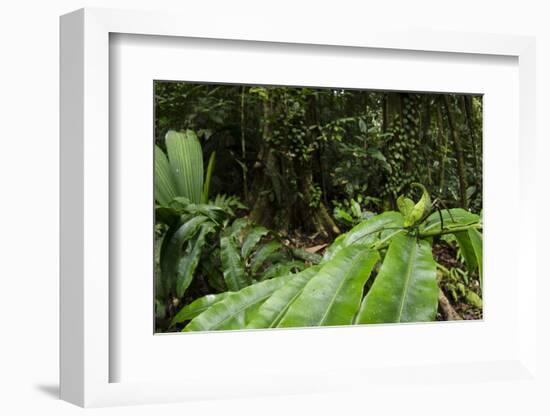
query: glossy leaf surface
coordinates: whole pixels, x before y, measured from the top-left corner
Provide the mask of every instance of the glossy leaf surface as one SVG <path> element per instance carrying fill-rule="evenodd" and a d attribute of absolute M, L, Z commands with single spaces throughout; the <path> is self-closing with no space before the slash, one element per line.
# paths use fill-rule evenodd
<path fill-rule="evenodd" d="M 315 266 L 295 275 L 293 275 L 289 282 L 272 294 L 267 301 L 263 303 L 257 311 L 251 317 L 247 328 L 272 328 L 277 326 L 292 304 L 302 293 L 305 286 L 319 270 L 321 266 Z"/>
<path fill-rule="evenodd" d="M 188 198 L 192 203 L 200 203 L 203 190 L 204 175 L 202 153 L 201 147 L 197 137 L 194 132 L 189 130 L 185 132 L 168 131 L 165 139 L 169 162 L 174 180 L 177 187 L 178 195 Z"/>
<path fill-rule="evenodd" d="M 219 302 L 224 299 L 228 296 L 234 292 L 223 292 L 225 293 L 213 294 L 209 294 L 202 297 L 196 300 L 182 308 L 176 315 L 172 320 L 171 325 L 193 319 L 213 305 Z"/>
<path fill-rule="evenodd" d="M 441 231 L 441 220 L 443 220 L 443 228 L 446 229 L 456 226 L 474 224 L 480 222 L 480 217 L 476 214 L 472 213 L 461 208 L 455 208 L 451 209 L 445 209 L 440 211 L 436 211 L 431 214 L 422 225 L 422 231 L 424 232 L 428 231 L 435 232 Z"/>
<path fill-rule="evenodd" d="M 174 281 L 177 267 L 180 258 L 182 254 L 182 249 L 185 242 L 191 239 L 198 230 L 201 224 L 209 219 L 201 215 L 192 218 L 179 227 L 175 233 L 170 237 L 164 250 L 161 251 L 161 271 L 166 282 Z"/>
<path fill-rule="evenodd" d="M 247 235 L 245 239 L 241 249 L 241 253 L 243 258 L 247 258 L 252 252 L 257 243 L 261 240 L 261 238 L 269 233 L 269 230 L 262 226 L 256 226 L 251 229 Z"/>
<path fill-rule="evenodd" d="M 428 190 L 422 185 L 418 183 L 412 183 L 411 186 L 419 189 L 422 191 L 422 195 L 420 199 L 414 206 L 410 212 L 405 217 L 404 226 L 407 227 L 414 225 L 420 221 L 424 217 L 428 215 L 431 210 L 431 201 Z"/>
<path fill-rule="evenodd" d="M 237 291 L 245 287 L 250 283 L 247 276 L 238 250 L 231 236 L 225 235 L 220 238 L 220 250 L 223 273 L 226 284 L 230 291 Z"/>
<path fill-rule="evenodd" d="M 214 225 L 208 222 L 201 225 L 200 230 L 195 240 L 190 244 L 183 257 L 179 260 L 177 268 L 176 293 L 177 297 L 181 298 L 191 283 L 196 269 L 198 265 L 202 252 L 207 234 L 214 230 Z"/>
<path fill-rule="evenodd" d="M 364 299 L 356 321 L 359 324 L 413 322 L 430 321 L 435 318 L 438 300 L 438 288 L 436 280 L 436 264 L 433 258 L 431 245 L 426 240 L 418 240 L 411 236 L 399 234 L 392 240 L 380 270 L 372 286 Z"/>
<path fill-rule="evenodd" d="M 483 247 L 482 234 L 477 230 L 471 229 L 473 230 L 468 230 L 469 237 L 472 245 L 477 262 L 479 274 L 481 281 L 483 278 Z"/>
<path fill-rule="evenodd" d="M 284 276 L 278 278 L 272 279 L 246 287 L 238 292 L 230 294 L 223 300 L 215 304 L 192 320 L 183 331 L 208 331 L 228 329 L 241 329 L 245 327 L 247 313 L 256 308 L 278 289 L 288 282 L 293 276 Z"/>
<path fill-rule="evenodd" d="M 337 253 L 344 248 L 354 244 L 368 245 L 373 243 L 378 239 L 381 232 L 386 231 L 391 231 L 403 227 L 403 215 L 394 211 L 390 211 L 379 215 L 374 216 L 362 222 L 350 230 L 349 232 L 338 237 L 325 253 L 324 260 L 329 260 Z"/>
<path fill-rule="evenodd" d="M 164 152 L 157 146 L 155 146 L 155 199 L 162 205 L 168 205 L 173 198 L 177 196 L 177 190 L 169 162 Z"/>
<path fill-rule="evenodd" d="M 286 313 L 279 323 L 277 327 L 298 327 L 352 324 L 360 305 L 363 292 L 363 288 L 379 258 L 378 252 L 366 249 L 362 246 L 356 245 L 342 250 L 329 261 L 323 264 L 318 273 L 307 283 L 299 297 L 291 304 Z"/>
<path fill-rule="evenodd" d="M 409 198 L 408 198 L 403 195 L 399 196 L 396 202 L 399 210 L 402 215 L 406 218 L 410 215 L 413 210 L 415 206 L 415 205 L 414 201 Z"/>
<path fill-rule="evenodd" d="M 256 273 L 261 267 L 264 263 L 267 260 L 276 253 L 283 247 L 278 241 L 272 241 L 260 247 L 253 257 L 251 261 L 250 268 L 252 273 Z"/>

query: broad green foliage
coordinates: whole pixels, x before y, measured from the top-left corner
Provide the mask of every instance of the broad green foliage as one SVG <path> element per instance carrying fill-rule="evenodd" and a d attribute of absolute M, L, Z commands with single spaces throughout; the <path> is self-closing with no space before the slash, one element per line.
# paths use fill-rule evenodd
<path fill-rule="evenodd" d="M 391 211 L 370 218 L 337 239 L 325 254 L 321 264 L 312 266 L 297 274 L 292 274 L 251 285 L 239 291 L 229 294 L 192 319 L 189 310 L 183 315 L 191 321 L 183 331 L 259 328 L 323 326 L 357 324 L 414 322 L 432 321 L 436 317 L 439 289 L 437 279 L 437 266 L 432 254 L 432 240 L 434 236 L 452 233 L 459 239 L 466 235 L 475 260 L 482 257 L 481 224 L 479 216 L 460 209 L 440 213 L 436 212 L 423 219 L 429 212 L 430 200 L 423 195 L 418 203 L 408 204 L 411 209 L 404 212 L 410 214 L 416 207 L 421 216 L 406 227 L 404 214 Z M 464 291 L 464 295 L 471 303 L 481 304 L 481 299 L 474 293 Z M 256 233 L 262 234 L 263 229 L 248 233 L 249 238 L 257 239 Z M 213 302 L 209 299 L 195 301 L 201 306 Z M 481 260 L 476 265 L 481 271 Z M 193 312 L 198 306 L 189 307 Z"/>
<path fill-rule="evenodd" d="M 277 326 L 282 327 L 317 326 L 330 325 L 344 325 L 352 323 L 360 304 L 365 283 L 370 276 L 371 272 L 379 257 L 378 252 L 366 250 L 362 245 L 348 247 L 340 251 L 331 261 L 324 264 L 319 271 L 307 284 L 300 295 L 292 304 Z"/>
<path fill-rule="evenodd" d="M 200 143 L 195 133 L 190 130 L 179 132 L 170 130 L 166 135 L 165 141 L 167 156 L 159 146 L 155 146 L 155 197 L 159 204 L 167 205 L 176 197 L 183 197 L 194 203 L 206 202 L 208 195 L 209 183 L 214 162 L 214 153 L 210 159 L 207 180 L 204 184 L 203 156 Z"/>
<path fill-rule="evenodd" d="M 203 181 L 203 158 L 201 146 L 194 132 L 188 130 L 183 132 L 170 131 L 166 134 L 165 141 L 167 156 L 158 145 L 155 149 L 155 195 L 158 205 L 156 209 L 156 223 L 161 235 L 156 242 L 159 266 L 156 279 L 157 316 L 165 316 L 161 305 L 171 298 L 182 298 L 191 284 L 201 260 L 205 246 L 209 245 L 209 235 L 220 232 L 224 224 L 234 216 L 232 205 L 236 204 L 230 199 L 217 197 L 214 203 L 207 204 L 209 188 L 215 157 L 213 152 L 209 162 L 206 182 Z"/>
<path fill-rule="evenodd" d="M 483 276 L 482 273 L 483 268 L 482 265 L 483 261 L 482 256 L 482 237 L 480 231 L 473 229 L 457 233 L 454 236 L 457 242 L 461 253 L 469 270 L 472 271 L 478 269 L 481 280 Z"/>
<path fill-rule="evenodd" d="M 171 167 L 165 154 L 158 146 L 155 146 L 155 199 L 161 204 L 168 204 L 171 200 L 178 195 L 178 193 L 174 179 L 173 179 Z"/>
<path fill-rule="evenodd" d="M 262 241 L 267 238 L 275 238 L 263 227 L 255 226 L 242 218 L 231 222 L 234 213 L 230 208 L 207 204 L 198 204 L 186 203 L 185 199 L 176 197 L 169 207 L 157 207 L 157 223 L 161 217 L 163 223 L 169 226 L 162 239 L 159 256 L 161 289 L 156 291 L 161 298 L 170 295 L 181 299 L 192 282 L 198 267 L 204 265 L 204 274 L 217 282 L 213 284 L 220 290 L 237 291 L 255 282 L 303 269 L 305 263 L 294 260 L 288 250 L 278 240 Z M 220 282 L 213 267 L 213 257 L 218 258 L 223 272 L 223 282 Z M 210 259 L 203 259 L 206 254 Z"/>
<path fill-rule="evenodd" d="M 480 223 L 480 216 L 460 208 L 453 208 L 453 209 L 437 211 L 432 213 L 422 224 L 421 230 L 425 233 L 429 232 L 434 233 L 440 233 L 446 229 L 451 229 L 466 225 L 474 225 Z M 442 221 L 443 223 L 443 229 L 442 226 Z"/>
<path fill-rule="evenodd" d="M 254 225 L 243 219 L 235 220 L 233 225 L 225 230 L 220 241 L 221 259 L 224 279 L 229 290 L 236 291 L 258 281 L 264 280 L 303 269 L 304 263 L 292 259 L 287 249 L 276 239 L 264 242 L 263 239 L 273 237 L 266 228 Z"/>
<path fill-rule="evenodd" d="M 181 132 L 169 131 L 166 136 L 166 145 L 168 157 L 173 176 L 179 195 L 186 197 L 193 203 L 197 203 L 201 202 L 201 196 L 203 185 L 203 163 L 201 146 L 195 134 L 191 131 Z"/>
<path fill-rule="evenodd" d="M 251 282 L 245 272 L 243 263 L 239 255 L 236 245 L 231 240 L 231 236 L 223 236 L 220 241 L 221 259 L 224 278 L 225 281 L 229 290 L 236 291 L 244 287 L 248 286 Z"/>
<path fill-rule="evenodd" d="M 179 260 L 176 273 L 176 295 L 181 298 L 191 283 L 202 253 L 203 248 L 206 243 L 206 236 L 215 230 L 215 225 L 211 223 L 207 223 L 200 226 L 200 230 L 197 236 L 191 244 L 189 244 L 184 254 Z"/>
<path fill-rule="evenodd" d="M 232 196 L 228 196 L 223 194 L 219 194 L 212 200 L 208 203 L 217 207 L 228 213 L 232 216 L 235 216 L 235 210 L 240 209 L 246 209 L 246 206 L 240 202 L 239 198 Z"/>
<path fill-rule="evenodd" d="M 475 229 L 470 229 L 472 230 L 468 230 L 468 235 L 473 248 L 474 252 L 477 262 L 478 269 L 481 282 L 483 281 L 483 246 L 482 235 L 479 231 Z M 475 265 L 473 268 L 475 269 Z"/>
<path fill-rule="evenodd" d="M 258 196 L 268 194 L 278 212 L 304 197 L 305 169 L 314 169 L 314 183 L 307 183 L 311 190 L 320 191 L 320 201 L 332 212 L 332 202 L 368 195 L 380 200 L 378 206 L 371 205 L 365 209 L 379 213 L 396 207 L 396 197 L 407 187 L 407 197 L 412 198 L 409 185 L 420 181 L 449 207 L 460 206 L 466 209 L 481 210 L 483 140 L 482 140 L 482 96 L 348 90 L 342 88 L 295 88 L 295 87 L 155 82 L 155 142 L 163 149 L 167 130 L 194 131 L 209 156 L 215 149 L 217 170 L 213 178 L 213 189 L 242 196 L 251 209 Z M 266 179 L 257 191 L 253 178 L 263 170 L 258 170 L 258 161 L 268 169 L 263 169 Z M 313 191 L 307 204 L 318 202 L 319 194 Z M 343 216 L 340 224 L 345 229 L 351 226 Z M 263 156 L 269 153 L 275 160 L 269 164 Z"/>
<path fill-rule="evenodd" d="M 422 189 L 422 195 L 419 201 L 415 205 L 414 201 L 402 195 L 397 199 L 397 205 L 401 213 L 404 217 L 404 227 L 410 227 L 418 223 L 427 216 L 428 216 L 432 208 L 429 193 L 423 185 L 414 182 L 410 187 L 416 187 Z"/>
<path fill-rule="evenodd" d="M 294 260 L 287 249 L 264 227 L 255 226 L 243 218 L 234 220 L 236 210 L 246 208 L 235 196 L 218 195 L 208 203 L 209 184 L 214 166 L 214 152 L 210 158 L 204 185 L 203 178 L 202 151 L 196 135 L 189 130 L 181 133 L 170 131 L 165 135 L 168 158 L 160 148 L 156 148 L 156 178 L 155 182 L 157 202 L 156 219 L 158 238 L 156 242 L 156 257 L 159 265 L 156 278 L 156 301 L 158 318 L 166 315 L 163 306 L 176 300 L 176 305 L 184 298 L 196 275 L 200 273 L 214 290 L 221 291 L 227 290 L 236 292 L 253 283 L 301 270 L 305 267 L 304 263 Z M 197 311 L 211 304 L 208 297 L 200 302 L 185 306 L 177 316 L 176 323 L 192 318 Z M 221 266 L 223 273 L 218 272 Z"/>
<path fill-rule="evenodd" d="M 182 250 L 185 243 L 193 238 L 199 229 L 200 225 L 209 219 L 203 216 L 196 216 L 187 221 L 180 226 L 174 234 L 165 238 L 160 260 L 161 270 L 163 280 L 170 286 L 176 285 L 184 290 L 182 283 L 177 283 L 181 274 L 178 267 L 180 262 L 184 261 L 185 257 L 182 258 Z"/>
<path fill-rule="evenodd" d="M 172 325 L 186 321 L 194 318 L 206 310 L 211 306 L 219 302 L 228 296 L 233 292 L 223 292 L 225 293 L 214 294 L 210 294 L 198 299 L 186 306 L 182 308 L 172 320 Z"/>
<path fill-rule="evenodd" d="M 429 321 L 434 320 L 438 301 L 438 288 L 436 280 L 436 264 L 432 256 L 431 246 L 426 240 L 418 240 L 414 237 L 400 234 L 393 238 L 378 275 L 373 285 L 364 300 L 356 322 L 360 324 L 365 323 L 391 323 Z"/>
<path fill-rule="evenodd" d="M 368 245 L 382 238 L 382 236 L 394 230 L 402 229 L 404 220 L 402 215 L 396 212 L 390 211 L 370 218 L 354 227 L 349 232 L 338 237 L 326 251 L 324 257 L 325 260 L 329 260 L 337 253 L 344 248 L 354 244 L 359 244 Z"/>
<path fill-rule="evenodd" d="M 229 294 L 226 298 L 221 301 L 216 303 L 191 321 L 186 327 L 184 331 L 208 331 L 226 329 L 240 329 L 245 327 L 248 316 L 268 298 L 272 294 L 290 280 L 291 276 L 284 276 L 278 278 L 267 280 L 245 288 L 238 292 Z"/>
<path fill-rule="evenodd" d="M 273 293 L 260 307 L 251 317 L 247 327 L 250 328 L 270 328 L 277 327 L 279 323 L 295 300 L 301 295 L 305 286 L 317 272 L 321 268 L 318 266 L 314 266 L 296 275 L 285 285 Z"/>
<path fill-rule="evenodd" d="M 223 215 L 214 207 L 180 204 L 177 208 L 165 207 L 159 207 L 156 211 L 157 223 L 162 223 L 167 228 L 162 236 L 155 242 L 159 255 L 159 269 L 156 276 L 156 298 L 165 300 L 170 296 L 180 298 L 184 295 L 192 281 L 196 270 L 199 265 L 201 257 L 209 235 L 217 231 L 220 223 L 212 218 L 221 219 Z M 228 219 L 228 214 L 223 214 Z"/>
<path fill-rule="evenodd" d="M 405 195 L 401 195 L 397 200 L 397 206 L 402 215 L 404 216 L 408 223 L 407 226 L 408 226 L 415 222 L 411 222 L 411 216 L 415 208 L 415 204 L 413 200 L 404 196 Z"/>

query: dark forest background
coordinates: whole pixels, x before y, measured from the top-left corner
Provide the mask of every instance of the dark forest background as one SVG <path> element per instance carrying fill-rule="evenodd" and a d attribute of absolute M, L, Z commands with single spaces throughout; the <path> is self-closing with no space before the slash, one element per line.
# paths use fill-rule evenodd
<path fill-rule="evenodd" d="M 397 195 L 409 192 L 407 185 L 413 182 L 420 182 L 446 207 L 460 207 L 480 213 L 482 200 L 482 97 L 470 95 L 364 91 L 356 90 L 202 84 L 156 81 L 155 86 L 155 135 L 157 143 L 162 147 L 165 133 L 170 129 L 195 131 L 200 139 L 206 160 L 216 150 L 216 168 L 213 174 L 211 194 L 238 195 L 250 210 L 250 217 L 255 222 L 282 232 L 301 231 L 307 233 L 317 232 L 332 237 L 348 225 L 361 212 L 379 212 L 395 208 Z"/>

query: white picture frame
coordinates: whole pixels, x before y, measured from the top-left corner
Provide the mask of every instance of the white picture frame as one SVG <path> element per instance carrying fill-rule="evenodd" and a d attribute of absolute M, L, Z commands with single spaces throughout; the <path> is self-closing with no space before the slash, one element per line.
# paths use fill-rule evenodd
<path fill-rule="evenodd" d="M 61 398 L 83 407 L 177 401 L 223 397 L 249 397 L 257 395 L 304 393 L 366 388 L 381 393 L 398 378 L 401 388 L 416 382 L 420 391 L 429 389 L 443 380 L 441 373 L 452 370 L 453 378 L 477 384 L 504 381 L 537 388 L 542 387 L 536 361 L 537 323 L 532 317 L 536 315 L 536 278 L 534 251 L 528 250 L 526 242 L 535 241 L 536 218 L 525 214 L 534 194 L 531 178 L 535 168 L 535 43 L 533 38 L 504 35 L 410 31 L 364 29 L 327 35 L 322 29 L 305 34 L 291 28 L 283 31 L 275 25 L 244 25 L 237 35 L 231 25 L 220 21 L 206 27 L 200 20 L 186 19 L 176 14 L 94 9 L 83 9 L 61 17 L 61 356 Z M 213 382 L 196 372 L 174 381 L 155 381 L 156 377 L 141 380 L 113 382 L 112 368 L 121 358 L 112 346 L 113 311 L 117 309 L 110 280 L 113 260 L 110 256 L 110 228 L 116 226 L 110 213 L 110 173 L 117 169 L 109 153 L 110 124 L 110 38 L 112 34 L 162 36 L 159 41 L 177 38 L 277 43 L 282 50 L 296 44 L 306 48 L 327 44 L 334 50 L 346 50 L 350 48 L 393 51 L 420 51 L 444 55 L 469 55 L 474 62 L 477 56 L 506 56 L 517 60 L 519 90 L 516 141 L 519 146 L 517 187 L 513 192 L 518 201 L 510 209 L 522 219 L 517 233 L 518 245 L 515 254 L 522 265 L 522 284 L 514 294 L 515 344 L 492 360 L 459 362 L 441 359 L 434 362 L 423 360 L 378 367 L 374 363 L 354 370 L 347 365 L 322 368 L 317 372 L 303 368 L 295 373 L 284 367 L 280 372 L 265 371 L 261 380 L 234 379 L 228 372 L 219 375 L 219 381 Z M 344 332 L 309 330 L 294 331 L 306 343 L 306 338 L 343 336 Z M 398 338 L 414 329 L 411 325 L 392 329 Z M 163 336 L 162 343 L 185 342 L 172 336 Z M 229 334 L 199 334 L 203 337 L 225 337 L 229 340 Z M 231 334 L 235 345 L 243 342 L 243 336 Z M 269 332 L 260 331 L 256 339 L 270 337 Z M 487 389 L 487 394 L 497 396 L 497 389 Z"/>

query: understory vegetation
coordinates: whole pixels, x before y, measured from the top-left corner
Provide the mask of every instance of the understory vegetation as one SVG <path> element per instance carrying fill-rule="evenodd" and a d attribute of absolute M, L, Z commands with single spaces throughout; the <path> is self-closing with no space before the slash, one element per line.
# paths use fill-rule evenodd
<path fill-rule="evenodd" d="M 206 84 L 156 81 L 155 86 L 155 312 L 156 332 L 222 330 L 482 319 L 483 302 L 482 199 L 482 97 L 467 95 Z"/>

